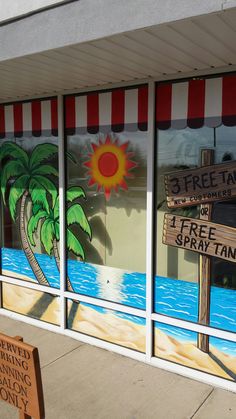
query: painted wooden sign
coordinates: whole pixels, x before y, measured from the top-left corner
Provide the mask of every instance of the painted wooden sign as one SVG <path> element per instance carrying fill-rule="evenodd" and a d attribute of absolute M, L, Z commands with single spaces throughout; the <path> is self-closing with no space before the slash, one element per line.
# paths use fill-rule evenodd
<path fill-rule="evenodd" d="M 45 419 L 43 394 L 41 377 L 39 360 L 38 349 L 28 344 L 22 342 L 22 338 L 13 338 L 0 333 L 0 398 L 19 409 L 20 414 L 20 418 L 29 419 L 31 416 L 35 419 Z"/>
<path fill-rule="evenodd" d="M 231 198 L 236 196 L 236 162 L 229 162 L 216 165 L 204 166 L 194 169 L 189 169 L 182 171 L 171 173 L 165 175 L 165 185 L 167 200 L 167 204 L 169 208 L 175 208 L 202 204 L 208 202 L 220 201 Z"/>
<path fill-rule="evenodd" d="M 164 244 L 173 246 L 189 250 L 210 256 L 214 256 L 231 262 L 236 262 L 236 229 L 231 227 L 202 220 L 174 215 L 166 213 L 164 218 L 163 239 Z"/>

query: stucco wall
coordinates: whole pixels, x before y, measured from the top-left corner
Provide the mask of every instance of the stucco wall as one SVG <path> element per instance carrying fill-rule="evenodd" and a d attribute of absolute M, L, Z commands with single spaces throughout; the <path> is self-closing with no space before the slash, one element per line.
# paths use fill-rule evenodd
<path fill-rule="evenodd" d="M 26 55 L 97 39 L 125 32 L 191 17 L 220 11 L 228 7 L 236 7 L 236 0 L 141 0 L 78 0 L 53 9 L 44 11 L 16 22 L 12 22 L 0 28 L 0 61 Z M 49 2 L 49 0 L 38 0 L 34 3 L 44 3 Z M 2 4 L 9 0 L 0 0 L 0 11 Z M 21 3 L 30 3 L 30 0 L 26 0 Z M 17 0 L 17 4 L 22 2 Z"/>
<path fill-rule="evenodd" d="M 17 17 L 27 14 L 30 12 L 58 3 L 62 3 L 65 1 L 61 0 L 0 0 L 0 22 L 1 22 Z"/>

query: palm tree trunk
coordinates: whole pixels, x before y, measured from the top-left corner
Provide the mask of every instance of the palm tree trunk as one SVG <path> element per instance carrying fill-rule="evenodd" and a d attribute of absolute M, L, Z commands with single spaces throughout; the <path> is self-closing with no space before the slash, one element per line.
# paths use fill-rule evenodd
<path fill-rule="evenodd" d="M 60 257 L 59 253 L 56 239 L 54 239 L 53 242 L 53 251 L 57 267 L 59 272 L 60 272 Z M 67 290 L 73 292 L 74 292 L 74 290 L 72 286 L 71 282 L 68 276 L 67 277 Z"/>
<path fill-rule="evenodd" d="M 25 191 L 21 199 L 20 208 L 20 234 L 22 246 L 23 249 L 28 261 L 39 284 L 49 286 L 49 283 L 46 278 L 41 268 L 38 263 L 32 250 L 30 246 L 26 232 L 25 220 L 25 216 L 26 200 L 28 195 L 28 191 Z"/>

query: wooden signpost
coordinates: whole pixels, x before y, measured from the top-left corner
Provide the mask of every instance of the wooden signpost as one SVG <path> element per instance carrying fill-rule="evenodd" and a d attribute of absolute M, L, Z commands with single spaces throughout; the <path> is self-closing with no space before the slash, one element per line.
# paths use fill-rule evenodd
<path fill-rule="evenodd" d="M 170 208 L 174 208 L 197 205 L 210 202 L 220 201 L 234 197 L 236 197 L 236 166 L 235 162 L 230 162 L 216 165 L 212 165 L 213 162 L 211 157 L 213 154 L 213 150 L 207 149 L 202 150 L 202 167 L 167 174 L 165 177 L 165 187 L 167 199 L 167 206 Z M 205 164 L 203 163 L 203 159 L 205 159 Z"/>
<path fill-rule="evenodd" d="M 209 325 L 210 321 L 210 298 L 211 276 L 211 258 L 207 255 L 200 253 L 199 260 L 199 296 L 198 319 L 198 323 L 205 325 Z M 204 169 L 211 166 L 214 162 L 214 150 L 205 150 L 203 149 L 201 153 L 201 165 Z M 206 221 L 210 221 L 212 214 L 212 203 L 204 203 L 200 205 L 200 219 Z M 209 353 L 209 336 L 205 334 L 199 333 L 198 336 L 198 340 L 197 344 L 198 348 L 207 353 Z"/>
<path fill-rule="evenodd" d="M 19 419 L 31 419 L 32 416 L 35 419 L 45 419 L 43 392 L 42 385 L 38 349 L 28 344 L 24 343 L 21 337 L 12 338 L 3 334 L 0 334 L 0 399 L 7 402 L 19 409 Z"/>
<path fill-rule="evenodd" d="M 189 250 L 209 256 L 215 256 L 230 262 L 236 262 L 236 229 L 231 227 L 206 221 L 198 219 L 185 217 L 171 214 L 165 214 L 164 218 L 163 239 L 163 243 L 169 245 Z"/>
<path fill-rule="evenodd" d="M 165 214 L 164 220 L 163 237 L 163 243 L 169 245 L 194 251 L 200 253 L 199 270 L 199 311 L 198 320 L 200 324 L 208 325 L 210 318 L 210 295 L 211 273 L 211 255 L 232 262 L 236 262 L 236 229 L 220 224 L 211 223 L 212 202 L 225 200 L 236 196 L 236 163 L 234 162 L 213 165 L 214 159 L 214 150 L 206 149 L 201 151 L 201 167 L 167 174 L 165 177 L 165 186 L 167 198 L 167 204 L 169 208 L 175 208 L 200 205 L 200 215 L 199 219 L 195 219 L 169 214 Z M 198 336 L 198 348 L 205 352 L 209 352 L 209 336 L 199 333 Z"/>

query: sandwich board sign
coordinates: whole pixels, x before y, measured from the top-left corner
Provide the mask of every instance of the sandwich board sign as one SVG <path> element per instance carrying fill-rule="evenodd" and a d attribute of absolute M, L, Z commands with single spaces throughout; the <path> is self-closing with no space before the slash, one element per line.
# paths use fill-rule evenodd
<path fill-rule="evenodd" d="M 41 377 L 38 349 L 26 343 L 24 343 L 21 337 L 13 338 L 0 333 L 0 399 L 14 406 L 19 409 L 19 419 L 30 419 L 31 417 L 35 419 L 45 419 L 43 392 Z"/>

